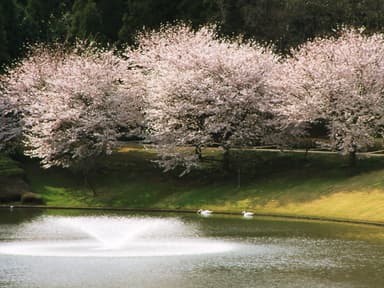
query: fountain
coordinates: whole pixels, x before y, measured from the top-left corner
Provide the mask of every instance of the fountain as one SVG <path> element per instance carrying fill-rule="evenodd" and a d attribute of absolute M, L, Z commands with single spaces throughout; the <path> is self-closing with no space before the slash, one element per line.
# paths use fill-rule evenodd
<path fill-rule="evenodd" d="M 104 216 L 60 217 L 45 216 L 23 225 L 15 232 L 18 240 L 0 245 L 0 254 L 34 256 L 79 257 L 136 257 L 159 256 L 194 255 L 212 253 L 221 253 L 234 249 L 236 244 L 198 237 L 198 232 L 196 228 L 178 219 L 174 218 L 132 217 Z"/>
<path fill-rule="evenodd" d="M 56 215 L 62 211 L 41 211 L 0 209 L 0 288 L 80 288 L 84 287 L 103 288 L 118 288 L 125 287 L 156 288 L 179 287 L 187 288 L 218 287 L 279 287 L 283 288 L 304 287 L 322 288 L 327 287 L 384 287 L 382 264 L 384 260 L 384 239 L 382 227 L 375 227 L 335 223 L 300 221 L 256 217 L 222 216 L 218 215 L 206 218 L 191 214 L 134 214 L 83 211 L 79 212 L 64 212 L 75 216 Z"/>

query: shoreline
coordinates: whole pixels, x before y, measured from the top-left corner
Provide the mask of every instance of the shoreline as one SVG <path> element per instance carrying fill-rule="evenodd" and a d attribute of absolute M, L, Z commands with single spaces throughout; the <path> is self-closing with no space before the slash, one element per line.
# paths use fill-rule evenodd
<path fill-rule="evenodd" d="M 121 211 L 132 212 L 155 213 L 180 213 L 189 214 L 196 213 L 197 209 L 177 209 L 155 208 L 140 208 L 118 207 L 80 207 L 58 206 L 32 205 L 23 205 L 13 204 L 15 205 L 0 204 L 0 209 L 29 209 L 52 210 L 69 210 L 92 211 Z M 328 217 L 311 216 L 303 215 L 290 215 L 284 214 L 264 213 L 260 213 L 252 211 L 255 218 L 260 217 L 266 217 L 286 219 L 297 220 L 328 222 L 374 226 L 380 227 L 384 227 L 384 222 L 369 221 L 361 220 L 344 219 Z M 232 211 L 216 210 L 218 211 L 213 211 L 212 215 L 223 215 L 242 216 L 242 211 Z"/>

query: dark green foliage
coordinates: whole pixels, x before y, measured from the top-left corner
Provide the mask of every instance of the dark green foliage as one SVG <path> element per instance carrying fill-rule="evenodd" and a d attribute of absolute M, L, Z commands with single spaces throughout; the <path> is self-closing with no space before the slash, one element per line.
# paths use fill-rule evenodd
<path fill-rule="evenodd" d="M 68 13 L 69 13 L 73 3 L 73 0 L 52 0 L 48 1 L 44 0 L 27 0 L 25 4 L 20 4 L 23 11 L 23 27 L 26 34 L 25 37 L 27 41 L 32 42 L 40 41 L 45 42 L 60 40 L 64 39 L 69 27 Z"/>
<path fill-rule="evenodd" d="M 221 18 L 223 21 L 223 32 L 227 34 L 236 33 L 242 33 L 247 38 L 253 38 L 262 42 L 270 42 L 274 43 L 278 51 L 284 53 L 288 52 L 291 47 L 295 47 L 303 42 L 316 36 L 330 33 L 335 29 L 344 24 L 348 25 L 365 26 L 372 31 L 382 30 L 384 22 L 383 14 L 384 8 L 384 2 L 377 0 L 356 1 L 352 0 L 342 0 L 338 1 L 326 0 L 260 0 L 256 1 L 248 0 L 217 0 L 221 6 Z"/>
<path fill-rule="evenodd" d="M 71 18 L 71 22 L 70 26 L 68 30 L 68 38 L 72 40 L 78 38 L 82 39 L 91 38 L 98 40 L 99 37 L 101 37 L 100 32 L 102 27 L 102 23 L 101 14 L 98 9 L 95 1 L 91 0 L 75 0 L 73 5 Z"/>
<path fill-rule="evenodd" d="M 222 34 L 230 36 L 241 34 L 246 38 L 252 38 L 260 42 L 273 43 L 277 51 L 286 54 L 293 47 L 297 46 L 307 40 L 320 35 L 328 34 L 341 25 L 365 26 L 369 32 L 383 32 L 384 22 L 384 1 L 378 0 L 253 0 L 96 0 L 0 0 L 0 66 L 8 63 L 23 54 L 23 45 L 27 42 L 49 42 L 67 40 L 69 44 L 77 39 L 92 39 L 104 44 L 108 43 L 120 45 L 134 43 L 135 34 L 137 30 L 145 29 L 155 29 L 163 23 L 182 21 L 188 22 L 195 27 L 207 23 L 218 23 Z"/>
<path fill-rule="evenodd" d="M 0 22 L 0 63 L 4 63 L 4 62 L 8 61 L 9 57 L 8 48 L 7 34 L 5 29 L 4 27 L 4 23 L 2 22 Z M 0 12 L 1 14 L 1 10 Z"/>
<path fill-rule="evenodd" d="M 18 6 L 15 1 L 11 0 L 2 0 L 0 3 L 0 71 L 4 63 L 8 63 L 12 59 L 17 56 L 21 48 L 22 42 L 22 25 L 20 24 L 21 18 L 21 14 L 22 10 Z"/>
<path fill-rule="evenodd" d="M 279 51 L 283 52 L 287 52 L 291 47 L 295 47 L 307 40 L 320 35 L 328 34 L 342 25 L 350 25 L 359 27 L 364 26 L 370 31 L 374 32 L 379 31 L 383 32 L 384 22 L 384 2 L 379 0 L 367 0 L 363 1 L 349 0 L 341 0 L 337 1 L 329 0 L 261 0 L 257 1 L 237 0 L 240 4 L 239 8 L 242 12 L 242 18 L 246 19 L 242 28 L 244 33 L 249 37 L 258 39 L 275 43 Z"/>
<path fill-rule="evenodd" d="M 149 29 L 153 29 L 159 27 L 161 23 L 171 23 L 177 21 L 184 21 L 189 22 L 193 25 L 196 26 L 217 20 L 219 20 L 217 13 L 218 9 L 218 5 L 214 1 L 202 0 L 189 1 L 185 0 L 182 1 L 178 0 L 127 0 L 122 21 L 122 26 L 119 32 L 119 37 L 120 41 L 132 43 L 133 42 L 136 31 L 144 28 Z"/>
<path fill-rule="evenodd" d="M 125 8 L 125 4 L 123 0 L 97 0 L 97 7 L 100 12 L 101 21 L 102 26 L 100 30 L 101 33 L 104 37 L 106 41 L 111 42 L 116 42 L 118 39 L 118 33 L 122 25 L 122 21 L 124 13 Z"/>

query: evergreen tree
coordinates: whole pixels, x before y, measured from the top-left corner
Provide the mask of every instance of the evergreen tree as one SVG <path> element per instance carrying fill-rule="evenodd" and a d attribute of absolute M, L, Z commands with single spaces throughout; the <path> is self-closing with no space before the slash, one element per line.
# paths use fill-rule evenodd
<path fill-rule="evenodd" d="M 5 63 L 9 58 L 8 48 L 7 33 L 5 28 L 4 17 L 0 18 L 0 63 Z M 0 7 L 0 15 L 4 15 L 4 13 L 1 4 Z"/>
<path fill-rule="evenodd" d="M 73 0 L 52 0 L 48 1 L 44 0 L 28 0 L 24 8 L 24 19 L 23 23 L 25 31 L 28 31 L 27 40 L 31 42 L 41 41 L 45 42 L 49 42 L 63 39 L 67 29 L 65 23 L 67 15 L 72 4 Z"/>
<path fill-rule="evenodd" d="M 75 0 L 72 9 L 72 15 L 71 24 L 69 28 L 68 37 L 71 40 L 78 38 L 82 39 L 93 38 L 97 40 L 100 35 L 101 28 L 102 26 L 101 15 L 98 9 L 95 1 L 91 0 Z"/>
<path fill-rule="evenodd" d="M 48 43 L 67 39 L 71 41 L 77 38 L 87 39 L 91 38 L 103 43 L 120 44 L 133 43 L 138 30 L 147 29 L 157 29 L 162 24 L 183 21 L 188 23 L 195 29 L 207 23 L 218 23 L 221 28 L 220 33 L 225 35 L 234 36 L 241 34 L 246 38 L 254 39 L 259 42 L 273 43 L 277 51 L 286 54 L 292 47 L 296 47 L 309 39 L 328 34 L 332 34 L 334 30 L 344 24 L 357 27 L 365 26 L 369 33 L 384 31 L 384 0 L 340 0 L 336 1 L 330 0 L 190 0 L 7 0 L 0 0 L 0 66 L 5 64 L 22 55 L 24 43 L 44 42 Z"/>
<path fill-rule="evenodd" d="M 123 42 L 133 43 L 135 35 L 137 30 L 142 30 L 143 28 L 150 29 L 159 27 L 161 23 L 173 22 L 178 19 L 177 16 L 177 6 L 179 1 L 175 0 L 143 0 L 139 1 L 135 0 L 127 0 L 126 5 L 126 11 L 123 17 L 123 24 L 119 32 L 119 39 Z"/>
<path fill-rule="evenodd" d="M 100 32 L 108 42 L 116 42 L 118 39 L 118 33 L 123 23 L 123 19 L 125 4 L 123 0 L 97 0 L 97 8 L 100 14 L 102 25 Z"/>
<path fill-rule="evenodd" d="M 6 64 L 18 55 L 21 47 L 22 39 L 21 29 L 20 22 L 19 10 L 17 4 L 12 0 L 2 0 L 0 3 L 0 61 L 0 68 Z"/>

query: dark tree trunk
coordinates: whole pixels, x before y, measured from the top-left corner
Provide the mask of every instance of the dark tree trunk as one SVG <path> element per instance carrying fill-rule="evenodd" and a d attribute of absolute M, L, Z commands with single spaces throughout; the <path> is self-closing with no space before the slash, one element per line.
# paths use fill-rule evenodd
<path fill-rule="evenodd" d="M 356 155 L 356 151 L 353 151 L 349 153 L 349 165 L 350 167 L 354 167 L 356 166 L 356 162 L 357 158 Z"/>
<path fill-rule="evenodd" d="M 198 157 L 199 160 L 202 160 L 202 150 L 200 146 L 195 146 L 195 153 Z"/>
<path fill-rule="evenodd" d="M 97 195 L 95 187 L 92 184 L 90 180 L 89 182 L 89 172 L 88 174 L 87 172 L 83 174 L 84 183 L 92 192 L 93 197 L 96 197 Z"/>
<path fill-rule="evenodd" d="M 230 156 L 229 147 L 223 147 L 224 150 L 223 155 L 223 168 L 224 172 L 229 172 L 230 170 Z"/>

